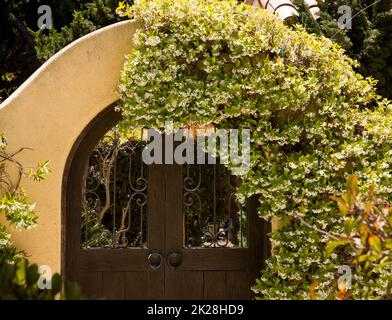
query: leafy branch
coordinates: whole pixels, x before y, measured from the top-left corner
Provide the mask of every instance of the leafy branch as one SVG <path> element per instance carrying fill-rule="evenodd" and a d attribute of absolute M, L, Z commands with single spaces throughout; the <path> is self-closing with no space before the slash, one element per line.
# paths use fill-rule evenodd
<path fill-rule="evenodd" d="M 33 181 L 42 181 L 49 172 L 49 161 L 40 162 L 35 168 L 31 167 L 24 167 L 21 162 L 14 158 L 24 150 L 32 150 L 25 147 L 11 153 L 6 152 L 7 142 L 3 134 L 0 132 L 0 194 L 2 198 L 0 198 L 0 213 L 4 214 L 6 220 L 18 230 L 30 229 L 36 226 L 37 222 L 38 216 L 35 210 L 35 203 L 31 203 L 25 191 L 20 186 L 22 178 L 25 177 Z M 0 224 L 0 252 L 5 255 L 10 255 L 6 253 L 16 253 L 12 243 L 10 234 L 7 231 L 5 226 Z M 17 177 L 13 179 L 9 173 L 9 169 L 7 165 L 13 166 L 17 171 Z"/>
<path fill-rule="evenodd" d="M 336 251 L 346 263 L 355 268 L 355 272 L 354 278 L 356 281 L 353 288 L 349 288 L 347 284 L 337 283 L 337 299 L 349 299 L 353 290 L 357 290 L 364 299 L 374 295 L 381 299 L 390 299 L 392 283 L 389 275 L 392 268 L 392 208 L 391 204 L 381 199 L 375 195 L 375 190 L 374 185 L 370 187 L 366 195 L 359 194 L 358 189 L 358 177 L 352 176 L 347 179 L 347 190 L 341 197 L 331 196 L 330 198 L 338 204 L 339 213 L 346 218 L 344 224 L 344 232 L 342 236 L 338 237 L 326 231 L 320 229 L 308 223 L 298 215 L 294 215 L 303 225 L 327 236 L 330 240 L 325 247 L 325 254 L 329 256 Z M 388 282 L 385 292 L 380 293 L 369 285 L 380 280 Z M 317 284 L 314 283 L 312 287 L 312 295 L 314 295 Z"/>

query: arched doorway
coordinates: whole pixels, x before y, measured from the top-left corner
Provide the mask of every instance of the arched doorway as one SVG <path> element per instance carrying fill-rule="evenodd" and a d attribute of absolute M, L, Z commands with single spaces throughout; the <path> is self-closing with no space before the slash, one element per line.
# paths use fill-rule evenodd
<path fill-rule="evenodd" d="M 250 290 L 269 252 L 266 235 L 270 227 L 256 216 L 257 199 L 249 199 L 241 205 L 234 200 L 235 187 L 238 183 L 222 165 L 144 165 L 140 157 L 143 144 L 143 130 L 139 138 L 135 137 L 120 141 L 114 128 L 121 118 L 112 105 L 96 117 L 87 127 L 76 142 L 68 159 L 64 179 L 63 199 L 62 266 L 66 281 L 77 281 L 87 296 L 112 299 L 249 299 L 252 295 Z"/>

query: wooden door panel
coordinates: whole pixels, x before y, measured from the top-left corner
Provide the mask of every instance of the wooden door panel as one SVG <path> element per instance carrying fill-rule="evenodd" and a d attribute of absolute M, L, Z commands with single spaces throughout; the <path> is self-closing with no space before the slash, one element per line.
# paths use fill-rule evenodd
<path fill-rule="evenodd" d="M 166 190 L 165 205 L 165 256 L 166 260 L 165 267 L 165 299 L 183 299 L 182 281 L 181 272 L 171 267 L 168 263 L 169 255 L 173 250 L 180 251 L 182 246 L 182 235 L 183 231 L 182 220 L 182 166 L 174 164 L 172 165 L 167 165 L 165 172 Z"/>
<path fill-rule="evenodd" d="M 164 266 L 162 266 L 159 270 L 149 271 L 148 274 L 148 290 L 147 299 L 151 299 L 155 300 L 160 299 L 164 299 L 165 297 L 165 290 L 164 286 L 165 280 Z"/>
<path fill-rule="evenodd" d="M 78 283 L 81 288 L 82 295 L 86 297 L 93 298 L 93 299 L 102 297 L 102 272 L 96 271 L 91 271 L 89 272 L 87 271 L 82 274 L 79 275 Z"/>
<path fill-rule="evenodd" d="M 178 165 L 166 166 L 166 172 L 165 225 L 165 250 L 167 260 L 170 252 L 174 250 L 181 253 L 182 259 L 180 266 L 172 268 L 166 260 L 165 273 L 165 299 L 249 299 L 251 295 L 251 287 L 254 282 L 255 276 L 254 272 L 258 269 L 261 264 L 258 260 L 259 256 L 253 252 L 259 247 L 255 239 L 249 240 L 249 247 L 221 248 L 184 248 L 184 218 L 183 207 L 184 203 L 183 192 L 183 168 Z M 254 202 L 250 201 L 249 209 L 254 211 Z M 250 236 L 256 236 L 261 239 L 260 235 L 252 232 Z M 257 221 L 253 219 L 249 219 L 256 225 Z M 250 267 L 250 262 L 257 265 Z"/>
<path fill-rule="evenodd" d="M 250 289 L 248 285 L 249 282 L 248 277 L 248 271 L 226 271 L 226 299 L 249 299 L 250 295 Z"/>
<path fill-rule="evenodd" d="M 165 299 L 175 299 L 173 300 L 183 299 L 183 290 L 182 286 L 183 280 L 181 276 L 181 272 L 174 270 L 170 267 L 166 267 L 165 272 Z"/>
<path fill-rule="evenodd" d="M 248 267 L 248 249 L 242 248 L 229 249 L 227 248 L 203 248 L 199 249 L 183 249 L 181 250 L 183 258 L 182 264 L 178 268 L 178 270 L 208 270 L 212 271 L 214 270 L 218 271 L 223 270 L 246 270 Z"/>
<path fill-rule="evenodd" d="M 182 280 L 182 299 L 196 300 L 200 300 L 204 298 L 204 273 L 201 271 L 182 271 Z"/>
<path fill-rule="evenodd" d="M 99 249 L 80 249 L 79 256 L 79 264 L 81 270 L 110 271 L 116 272 L 119 271 L 146 271 L 147 267 L 148 267 L 147 258 L 149 251 L 148 249 L 111 249 L 101 248 Z"/>
<path fill-rule="evenodd" d="M 148 273 L 146 272 L 125 272 L 125 287 L 124 298 L 127 299 L 137 300 L 144 299 L 148 296 L 148 290 L 149 286 Z"/>
<path fill-rule="evenodd" d="M 217 299 L 221 300 L 232 299 L 249 299 L 251 295 L 248 278 L 248 273 L 245 269 L 240 271 L 179 271 L 173 272 L 173 276 L 177 274 L 176 280 L 172 283 L 175 283 L 177 287 L 175 295 L 166 295 L 166 299 L 203 300 L 201 299 L 212 300 Z M 181 273 L 181 277 L 177 276 Z"/>
<path fill-rule="evenodd" d="M 204 299 L 210 300 L 225 299 L 226 297 L 226 272 L 224 271 L 208 271 L 204 272 Z"/>
<path fill-rule="evenodd" d="M 165 211 L 166 191 L 165 170 L 165 166 L 161 165 L 150 165 L 148 168 L 149 172 L 148 173 L 148 214 L 147 218 L 148 232 L 147 236 L 148 238 L 148 250 L 158 250 L 164 255 L 165 233 Z"/>
<path fill-rule="evenodd" d="M 106 299 L 124 299 L 125 287 L 125 276 L 124 272 L 112 271 L 105 271 L 103 272 L 102 281 L 102 297 Z"/>
<path fill-rule="evenodd" d="M 78 274 L 79 282 L 83 292 L 89 297 L 109 299 L 163 299 L 165 296 L 164 286 L 165 280 L 165 269 L 164 262 L 158 270 L 153 270 L 148 263 L 148 256 L 152 251 L 161 253 L 164 260 L 165 228 L 165 207 L 162 205 L 165 201 L 165 183 L 164 166 L 152 165 L 149 167 L 148 188 L 147 242 L 148 248 L 85 248 L 77 250 Z"/>

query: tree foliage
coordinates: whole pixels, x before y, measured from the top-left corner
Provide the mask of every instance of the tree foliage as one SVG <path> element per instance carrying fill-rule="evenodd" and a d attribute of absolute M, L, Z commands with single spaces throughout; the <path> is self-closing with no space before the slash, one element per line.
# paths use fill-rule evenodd
<path fill-rule="evenodd" d="M 37 57 L 42 60 L 47 60 L 54 54 L 70 43 L 77 39 L 102 27 L 119 21 L 118 17 L 115 13 L 115 9 L 118 2 L 117 0 L 95 0 L 87 3 L 77 1 L 80 3 L 77 10 L 74 10 L 72 14 L 72 19 L 69 24 L 57 28 L 53 28 L 49 30 L 40 30 L 34 33 L 36 44 Z"/>
<path fill-rule="evenodd" d="M 352 58 L 356 59 L 359 63 L 357 70 L 365 76 L 371 76 L 378 80 L 379 93 L 385 97 L 392 98 L 392 0 L 382 0 L 378 1 L 370 0 L 349 0 L 327 1 L 318 1 L 321 12 L 320 20 L 316 22 L 311 16 L 305 5 L 303 0 L 295 0 L 294 3 L 300 8 L 300 17 L 299 21 L 306 27 L 307 31 L 328 37 L 339 44 L 348 51 L 345 52 Z M 338 21 L 343 15 L 337 10 L 341 6 L 348 6 L 352 11 L 351 29 L 340 29 L 338 26 Z"/>
<path fill-rule="evenodd" d="M 69 43 L 90 32 L 120 20 L 113 14 L 119 0 L 78 0 L 74 1 L 52 0 L 4 0 L 0 9 L 0 30 L 1 34 L 0 51 L 0 102 L 8 96 L 39 67 L 42 61 L 46 60 Z M 318 1 L 321 11 L 321 18 L 318 22 L 314 21 L 302 0 L 294 0 L 300 11 L 300 21 L 306 28 L 310 32 L 329 37 L 347 50 L 347 54 L 360 63 L 357 70 L 367 76 L 371 76 L 378 80 L 379 93 L 388 98 L 392 98 L 392 46 L 392 23 L 391 18 L 392 0 L 382 0 L 378 2 L 367 0 L 360 0 Z M 37 23 L 38 17 L 37 8 L 43 4 L 52 6 L 54 29 L 50 30 L 38 31 Z M 339 5 L 347 5 L 353 8 L 353 30 L 342 30 L 337 27 L 337 20 L 342 16 L 338 12 Z M 134 2 L 130 0 L 124 2 L 124 8 Z"/>
<path fill-rule="evenodd" d="M 118 0 L 78 0 L 74 1 L 54 0 L 3 0 L 0 9 L 0 95 L 0 102 L 6 98 L 32 74 L 42 63 L 68 44 L 82 36 L 106 25 L 119 21 L 119 19 L 115 14 L 115 10 Z M 37 22 L 40 15 L 37 11 L 40 5 L 48 5 L 52 8 L 53 22 L 53 28 L 49 30 L 38 30 Z"/>

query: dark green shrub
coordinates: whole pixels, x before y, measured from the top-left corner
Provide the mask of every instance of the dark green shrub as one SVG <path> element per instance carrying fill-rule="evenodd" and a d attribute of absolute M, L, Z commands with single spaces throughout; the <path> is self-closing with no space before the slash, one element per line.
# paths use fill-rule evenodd
<path fill-rule="evenodd" d="M 64 299 L 73 300 L 81 298 L 78 286 L 74 284 L 69 285 L 63 291 L 63 282 L 61 276 L 58 274 L 54 274 L 51 279 L 51 289 L 39 289 L 38 282 L 40 275 L 38 272 L 38 266 L 35 264 L 30 264 L 26 258 L 18 258 L 13 261 L 10 261 L 2 256 L 0 256 L 0 300 L 47 300 Z"/>

